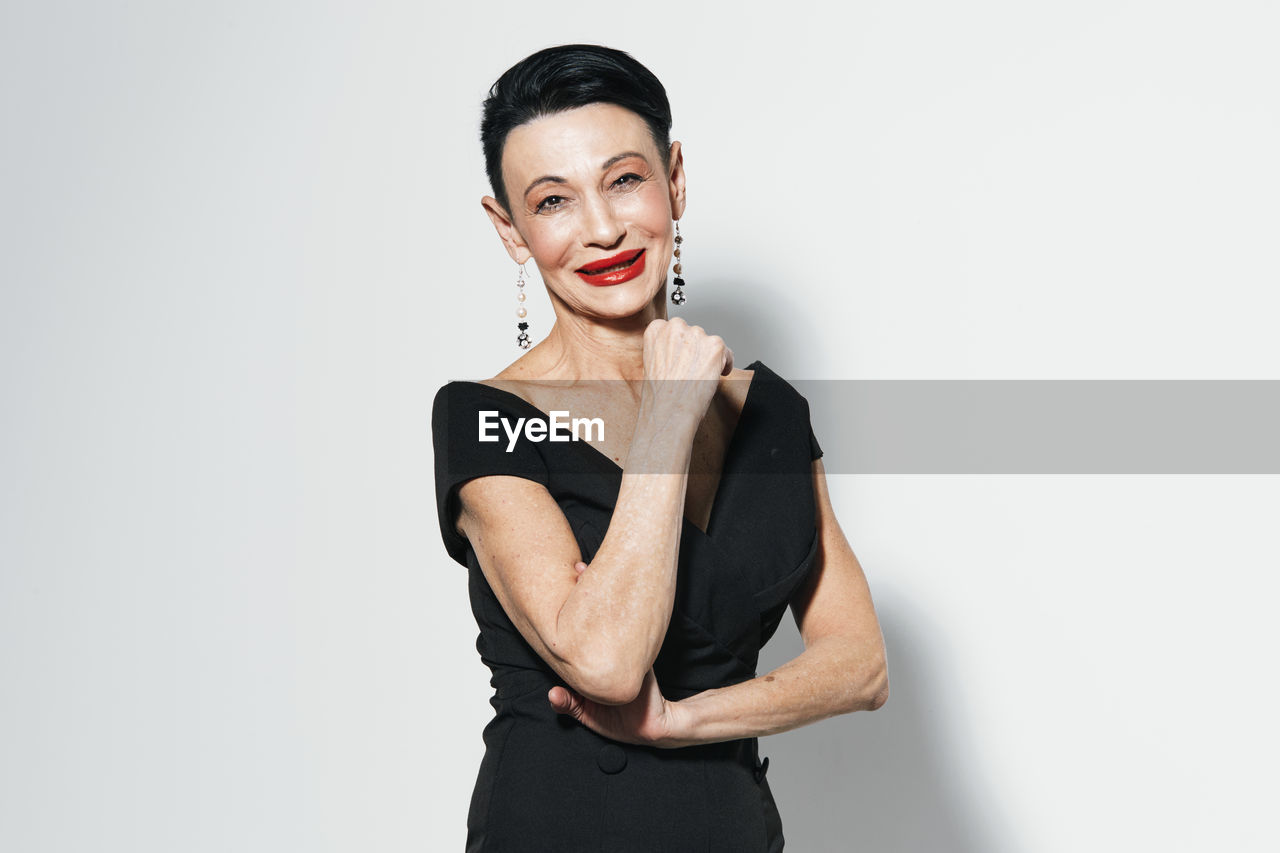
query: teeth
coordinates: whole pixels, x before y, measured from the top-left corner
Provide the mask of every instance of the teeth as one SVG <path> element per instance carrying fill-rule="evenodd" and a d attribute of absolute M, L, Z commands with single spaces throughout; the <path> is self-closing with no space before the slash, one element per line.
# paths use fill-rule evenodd
<path fill-rule="evenodd" d="M 627 268 L 633 264 L 638 257 L 638 254 L 635 258 L 609 267 L 588 272 L 589 275 L 600 275 L 615 272 Z"/>

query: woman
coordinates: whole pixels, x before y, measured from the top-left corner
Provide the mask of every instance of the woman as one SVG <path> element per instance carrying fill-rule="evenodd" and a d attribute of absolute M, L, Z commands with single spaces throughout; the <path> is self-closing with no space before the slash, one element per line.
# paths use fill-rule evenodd
<path fill-rule="evenodd" d="M 805 399 L 759 361 L 739 370 L 725 341 L 666 313 L 668 262 L 680 276 L 678 222 L 686 206 L 686 181 L 680 143 L 667 141 L 672 120 L 664 88 L 650 72 L 624 52 L 576 44 L 539 51 L 504 73 L 485 102 L 482 137 L 493 195 L 481 201 L 512 260 L 537 264 L 555 311 L 555 324 L 537 345 L 488 382 L 451 382 L 437 393 L 433 414 L 441 534 L 452 557 L 469 568 L 471 606 L 481 631 L 476 647 L 493 674 L 495 716 L 483 732 L 487 747 L 470 804 L 467 851 L 777 851 L 784 845 L 781 824 L 758 752 L 758 737 L 885 703 L 888 687 L 881 634 L 863 573 L 833 514 Z M 791 606 L 806 650 L 773 673 L 757 676 L 756 656 Z M 601 419 L 606 428 L 588 443 L 539 441 L 527 424 L 552 420 L 558 409 Z M 521 305 L 518 344 L 531 341 Z"/>

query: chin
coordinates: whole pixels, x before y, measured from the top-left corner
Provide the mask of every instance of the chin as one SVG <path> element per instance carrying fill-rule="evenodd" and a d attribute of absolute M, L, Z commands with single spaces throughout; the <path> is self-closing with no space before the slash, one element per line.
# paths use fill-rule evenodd
<path fill-rule="evenodd" d="M 604 288 L 592 288 L 581 302 L 583 313 L 613 320 L 622 319 L 639 314 L 648 308 L 658 296 L 658 291 L 647 288 L 624 288 L 635 282 Z"/>

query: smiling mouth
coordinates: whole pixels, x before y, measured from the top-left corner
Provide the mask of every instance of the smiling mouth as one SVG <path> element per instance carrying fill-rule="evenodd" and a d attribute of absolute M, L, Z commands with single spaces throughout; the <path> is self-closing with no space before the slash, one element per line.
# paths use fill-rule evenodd
<path fill-rule="evenodd" d="M 604 267 L 591 265 L 586 266 L 579 268 L 578 272 L 593 276 L 602 275 L 620 271 L 629 268 L 640 258 L 644 251 L 642 248 L 627 260 Z"/>

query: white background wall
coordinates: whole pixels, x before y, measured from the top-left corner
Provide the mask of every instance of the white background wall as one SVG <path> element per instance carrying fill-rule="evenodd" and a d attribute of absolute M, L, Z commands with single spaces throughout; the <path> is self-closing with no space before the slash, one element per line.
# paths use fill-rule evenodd
<path fill-rule="evenodd" d="M 689 175 L 687 318 L 725 336 L 743 365 L 757 357 L 788 378 L 1280 378 L 1276 337 L 1280 171 L 1278 13 L 1268 2 L 916 2 L 750 6 L 574 3 L 240 2 L 118 4 L 8 0 L 0 11 L 0 253 L 3 422 L 0 489 L 0 848 L 16 851 L 457 851 L 490 707 L 462 570 L 444 554 L 435 520 L 429 417 L 433 391 L 448 379 L 490 376 L 516 357 L 511 309 L 515 272 L 482 213 L 478 109 L 489 84 L 512 62 L 548 44 L 592 40 L 630 50 L 668 85 Z M 833 501 L 872 583 L 889 647 L 893 697 L 882 711 L 830 720 L 763 741 L 790 844 L 797 851 L 1272 850 L 1277 701 L 1273 656 L 1280 481 L 1275 477 L 835 477 Z M 765 655 L 772 666 L 800 651 L 790 620 Z M 540 294 L 529 318 L 539 339 L 551 315 Z"/>

